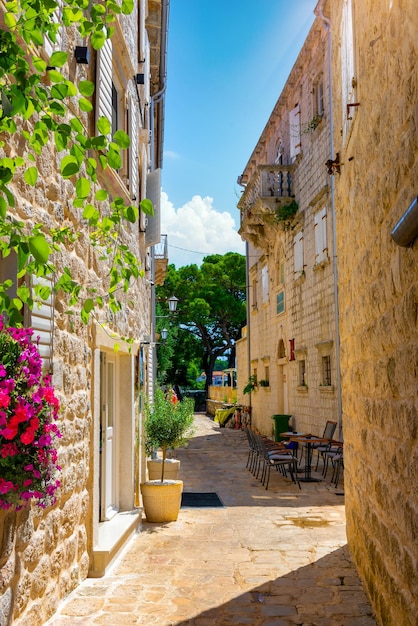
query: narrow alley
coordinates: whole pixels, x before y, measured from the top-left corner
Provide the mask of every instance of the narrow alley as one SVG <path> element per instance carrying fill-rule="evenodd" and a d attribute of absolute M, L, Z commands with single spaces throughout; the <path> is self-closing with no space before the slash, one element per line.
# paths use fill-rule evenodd
<path fill-rule="evenodd" d="M 176 455 L 181 461 L 181 477 L 185 492 L 216 492 L 224 506 L 219 508 L 182 508 L 177 522 L 166 524 L 149 524 L 144 520 L 141 529 L 107 575 L 100 579 L 88 579 L 60 605 L 58 612 L 47 622 L 47 626 L 187 626 L 260 626 L 373 626 L 375 622 L 370 605 L 349 555 L 346 544 L 344 499 L 342 481 L 336 490 L 329 480 L 301 484 L 301 490 L 287 478 L 273 471 L 267 492 L 246 468 L 248 446 L 244 431 L 220 427 L 202 413 L 196 416 L 197 432 L 187 448 L 179 449 Z"/>

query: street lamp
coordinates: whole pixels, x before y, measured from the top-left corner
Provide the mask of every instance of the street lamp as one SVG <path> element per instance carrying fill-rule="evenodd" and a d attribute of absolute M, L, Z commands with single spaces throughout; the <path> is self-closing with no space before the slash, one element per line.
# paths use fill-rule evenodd
<path fill-rule="evenodd" d="M 176 296 L 172 295 L 168 300 L 169 309 L 170 313 L 174 313 L 176 311 L 178 302 L 179 300 Z"/>
<path fill-rule="evenodd" d="M 161 336 L 162 340 L 166 340 L 168 335 L 168 330 L 165 328 L 164 327 L 161 331 Z"/>

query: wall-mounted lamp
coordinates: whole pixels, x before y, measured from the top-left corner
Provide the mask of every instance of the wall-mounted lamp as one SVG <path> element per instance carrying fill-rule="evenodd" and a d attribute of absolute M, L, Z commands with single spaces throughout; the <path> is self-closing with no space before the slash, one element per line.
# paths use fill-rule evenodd
<path fill-rule="evenodd" d="M 395 243 L 400 246 L 407 247 L 411 246 L 416 238 L 418 237 L 418 196 L 416 196 L 406 211 L 392 230 L 391 235 Z"/>
<path fill-rule="evenodd" d="M 137 85 L 144 85 L 145 81 L 145 75 L 142 73 L 137 73 L 135 77 L 135 81 Z"/>
<path fill-rule="evenodd" d="M 76 46 L 75 49 L 74 54 L 76 62 L 80 64 L 88 64 L 89 62 L 89 57 L 90 55 L 89 50 L 87 46 Z"/>
<path fill-rule="evenodd" d="M 176 296 L 172 295 L 168 300 L 169 309 L 170 313 L 174 313 L 176 311 L 178 302 L 179 300 Z"/>
<path fill-rule="evenodd" d="M 333 160 L 330 159 L 326 161 L 325 165 L 326 165 L 328 172 L 329 175 L 333 175 L 336 173 L 340 174 L 340 168 L 341 164 L 339 158 L 339 153 L 336 153 L 335 159 Z"/>
<path fill-rule="evenodd" d="M 162 340 L 166 340 L 168 336 L 168 330 L 165 328 L 164 327 L 161 331 L 161 336 Z"/>

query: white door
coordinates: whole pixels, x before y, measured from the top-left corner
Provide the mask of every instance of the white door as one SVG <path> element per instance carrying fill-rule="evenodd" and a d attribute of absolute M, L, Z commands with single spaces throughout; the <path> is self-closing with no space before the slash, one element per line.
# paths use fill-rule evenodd
<path fill-rule="evenodd" d="M 113 359 L 104 353 L 101 353 L 101 444 L 100 448 L 101 452 L 100 475 L 100 512 L 101 522 L 110 519 L 117 511 L 117 501 L 116 492 L 117 488 L 116 477 L 116 462 L 115 427 L 115 363 Z"/>

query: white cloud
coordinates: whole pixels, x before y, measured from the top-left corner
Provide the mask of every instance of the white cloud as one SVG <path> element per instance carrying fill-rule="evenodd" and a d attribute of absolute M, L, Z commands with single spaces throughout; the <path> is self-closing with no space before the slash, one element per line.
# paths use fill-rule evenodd
<path fill-rule="evenodd" d="M 227 212 L 217 212 L 213 206 L 213 198 L 207 196 L 203 198 L 197 195 L 180 207 L 176 209 L 166 193 L 162 190 L 161 199 L 161 232 L 168 235 L 168 247 L 169 263 L 174 263 L 176 268 L 194 263 L 200 265 L 204 257 L 210 254 L 224 254 L 229 251 L 245 254 L 244 244 L 237 232 L 237 227 L 232 216 Z"/>

